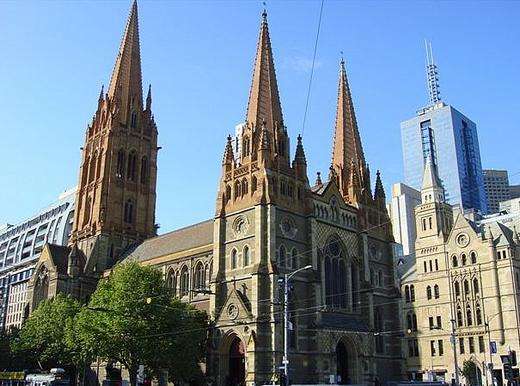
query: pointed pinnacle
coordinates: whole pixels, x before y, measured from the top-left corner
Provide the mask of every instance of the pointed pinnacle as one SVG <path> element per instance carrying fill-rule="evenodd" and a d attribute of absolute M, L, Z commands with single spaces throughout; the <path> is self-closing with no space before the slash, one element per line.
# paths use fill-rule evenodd
<path fill-rule="evenodd" d="M 316 180 L 315 185 L 319 185 L 319 186 L 323 185 L 321 178 L 321 174 L 318 170 L 317 175 L 317 176 Z"/>
<path fill-rule="evenodd" d="M 104 85 L 103 83 L 101 89 L 99 97 L 100 102 L 102 99 L 103 101 L 104 95 Z"/>

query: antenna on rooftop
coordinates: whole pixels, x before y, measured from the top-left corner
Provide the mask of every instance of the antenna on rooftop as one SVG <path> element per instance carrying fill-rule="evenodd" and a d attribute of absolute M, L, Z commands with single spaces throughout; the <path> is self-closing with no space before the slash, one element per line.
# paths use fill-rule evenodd
<path fill-rule="evenodd" d="M 434 61 L 432 47 L 431 42 L 428 42 L 425 38 L 426 58 L 426 66 L 427 84 L 429 96 L 429 105 L 432 106 L 441 101 L 441 96 L 440 98 L 438 71 L 437 66 Z"/>

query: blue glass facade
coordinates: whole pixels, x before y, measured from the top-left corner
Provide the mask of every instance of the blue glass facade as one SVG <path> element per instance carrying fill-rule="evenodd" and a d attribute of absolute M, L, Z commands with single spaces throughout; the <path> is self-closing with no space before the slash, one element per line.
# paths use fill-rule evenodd
<path fill-rule="evenodd" d="M 460 203 L 466 209 L 475 208 L 486 214 L 487 209 L 476 124 L 451 106 L 439 103 L 433 107 L 423 110 L 415 117 L 401 123 L 401 130 L 405 183 L 414 188 L 420 190 L 422 183 L 424 160 L 431 154 L 433 160 L 437 167 L 439 175 L 446 191 L 446 198 L 450 204 Z"/>

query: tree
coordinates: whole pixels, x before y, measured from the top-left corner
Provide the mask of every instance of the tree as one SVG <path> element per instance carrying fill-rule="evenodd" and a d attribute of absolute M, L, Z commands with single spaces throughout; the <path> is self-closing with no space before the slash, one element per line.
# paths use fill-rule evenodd
<path fill-rule="evenodd" d="M 480 384 L 479 382 L 478 369 L 474 361 L 472 360 L 465 360 L 463 363 L 462 375 L 465 377 L 468 382 L 468 384 L 473 385 L 475 386 Z"/>
<path fill-rule="evenodd" d="M 12 347 L 19 338 L 19 329 L 12 327 L 7 331 L 0 331 L 0 371 L 19 371 L 36 367 L 37 363 L 29 351 L 22 351 L 14 352 Z"/>
<path fill-rule="evenodd" d="M 65 367 L 72 365 L 77 364 L 77 352 L 79 351 L 76 345 L 75 340 L 70 337 L 74 330 L 74 320 L 81 308 L 80 303 L 72 298 L 59 293 L 55 298 L 42 301 L 22 326 L 18 336 L 12 342 L 11 347 L 15 353 L 29 353 L 35 359 L 45 367 L 50 368 L 58 365 Z"/>
<path fill-rule="evenodd" d="M 163 370 L 169 370 L 173 378 L 188 380 L 196 375 L 198 368 L 197 364 L 204 358 L 208 324 L 206 314 L 172 297 L 160 272 L 154 268 L 140 266 L 136 261 L 116 265 L 109 277 L 100 281 L 96 290 L 91 298 L 88 306 L 81 311 L 76 320 L 77 339 L 83 349 L 104 360 L 120 362 L 129 370 L 131 386 L 136 385 L 139 365 L 144 365 L 151 373 L 156 375 Z"/>

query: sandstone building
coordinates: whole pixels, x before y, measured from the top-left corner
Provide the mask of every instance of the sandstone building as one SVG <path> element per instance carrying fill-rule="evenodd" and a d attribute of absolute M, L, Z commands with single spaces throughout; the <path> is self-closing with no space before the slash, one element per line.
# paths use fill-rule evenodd
<path fill-rule="evenodd" d="M 344 63 L 340 62 L 336 121 L 331 164 L 327 180 L 318 175 L 315 183 L 309 184 L 303 138 L 298 136 L 293 157 L 289 131 L 284 124 L 266 13 L 262 17 L 245 121 L 236 139 L 240 144 L 240 154 L 235 154 L 230 136 L 225 143 L 215 213 L 207 221 L 154 237 L 157 134 L 152 112 L 150 90 L 144 104 L 142 95 L 137 6 L 133 4 L 108 91 L 101 93 L 94 119 L 87 129 L 80 172 L 76 211 L 71 239 L 67 247 L 47 246 L 41 256 L 31 283 L 30 307 L 62 290 L 83 299 L 92 291 L 100 273 L 119 261 L 133 259 L 160 269 L 177 297 L 207 311 L 214 320 L 206 368 L 207 377 L 218 385 L 265 384 L 275 381 L 282 359 L 283 337 L 280 277 L 303 267 L 312 266 L 293 277 L 289 308 L 292 328 L 288 338 L 290 378 L 293 383 L 372 383 L 400 377 L 401 369 L 398 311 L 399 295 L 393 268 L 392 238 L 382 182 L 378 172 L 373 195 L 369 168 L 364 156 Z"/>
<path fill-rule="evenodd" d="M 507 355 L 510 350 L 520 350 L 520 308 L 519 290 L 520 282 L 520 236 L 517 230 L 520 226 L 520 216 L 497 216 L 481 219 L 453 208 L 445 202 L 444 190 L 439 180 L 436 168 L 429 158 L 425 166 L 421 195 L 422 203 L 415 208 L 417 236 L 415 247 L 415 261 L 400 267 L 401 289 L 403 296 L 403 329 L 407 331 L 404 349 L 407 355 L 406 366 L 410 378 L 429 378 L 443 379 L 450 382 L 454 375 L 454 362 L 457 355 L 458 365 L 462 370 L 464 361 L 471 360 L 476 364 L 480 379 L 491 384 L 491 372 L 486 369 L 489 363 L 493 364 L 492 374 L 500 386 L 504 378 L 500 355 Z M 453 346 L 450 341 L 453 324 L 455 338 Z M 490 345 L 496 345 L 498 352 L 490 353 Z"/>

